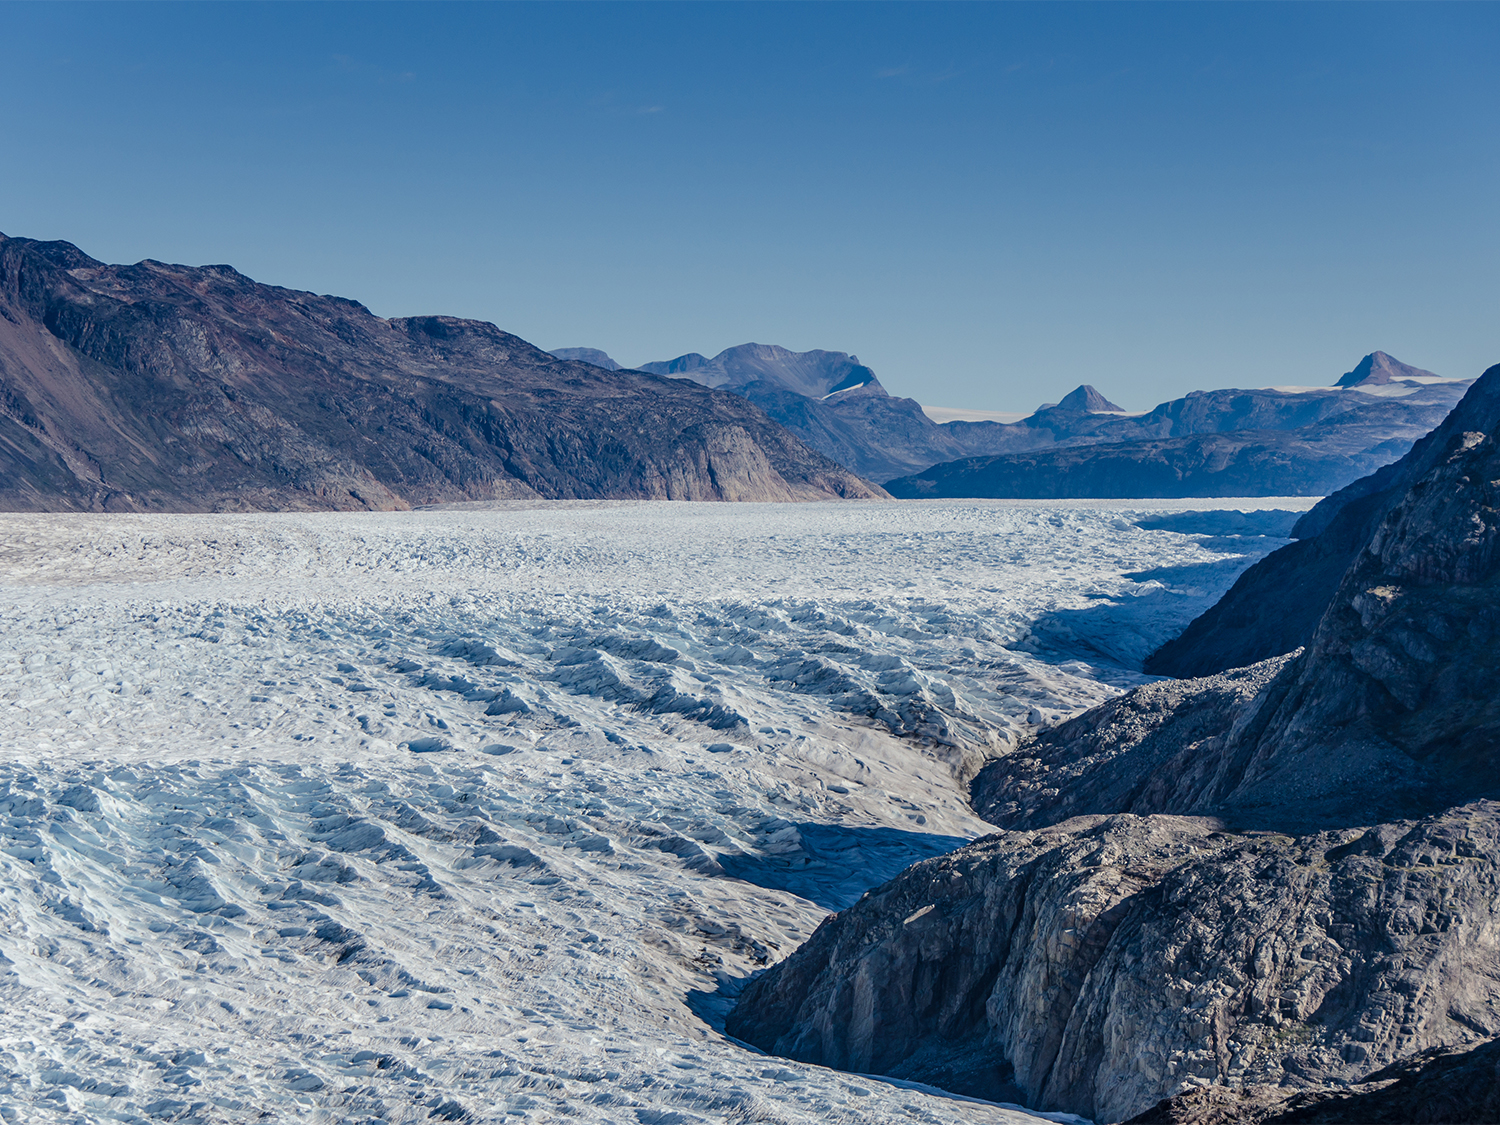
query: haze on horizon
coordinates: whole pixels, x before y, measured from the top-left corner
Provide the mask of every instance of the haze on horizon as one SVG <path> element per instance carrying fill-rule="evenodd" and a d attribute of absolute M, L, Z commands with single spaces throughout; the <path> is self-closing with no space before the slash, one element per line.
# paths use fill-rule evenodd
<path fill-rule="evenodd" d="M 1198 388 L 1329 382 L 1375 348 L 1445 376 L 1470 378 L 1500 357 L 1500 145 L 1500 7 L 1493 5 L 323 5 L 6 5 L 0 8 L 6 173 L 0 180 L 0 232 L 66 240 L 107 261 L 227 262 L 260 281 L 354 297 L 384 316 L 441 313 L 487 319 L 543 347 L 595 346 L 629 365 L 753 341 L 856 352 L 892 393 L 974 410 L 1028 410 L 1087 382 L 1132 411 Z"/>

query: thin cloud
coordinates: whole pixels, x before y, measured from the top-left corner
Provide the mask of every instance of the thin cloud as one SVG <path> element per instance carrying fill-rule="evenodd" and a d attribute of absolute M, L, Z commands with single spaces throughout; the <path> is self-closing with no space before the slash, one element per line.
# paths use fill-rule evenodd
<path fill-rule="evenodd" d="M 619 101 L 616 93 L 608 92 L 591 98 L 588 104 L 612 115 L 623 116 L 636 116 L 657 114 L 666 111 L 662 104 L 638 104 Z"/>

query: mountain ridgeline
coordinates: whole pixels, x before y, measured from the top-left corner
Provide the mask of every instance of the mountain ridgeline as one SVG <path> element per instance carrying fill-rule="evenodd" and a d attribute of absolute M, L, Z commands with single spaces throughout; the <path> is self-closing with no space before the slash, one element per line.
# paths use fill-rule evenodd
<path fill-rule="evenodd" d="M 1291 553 L 1269 570 L 1281 591 L 1338 570 L 1303 649 L 1208 677 L 1147 685 L 1049 730 L 985 767 L 972 784 L 973 806 L 1002 832 L 911 868 L 828 921 L 800 949 L 749 984 L 727 1022 L 728 1032 L 776 1054 L 1109 1121 L 1195 1125 L 1306 1121 L 1492 1122 L 1500 1091 L 1500 699 L 1492 688 L 1500 674 L 1500 365 L 1478 379 L 1448 419 L 1401 460 L 1306 516 L 1309 543 L 1335 532 L 1322 554 Z M 1260 607 L 1273 626 L 1282 604 L 1273 596 Z"/>
<path fill-rule="evenodd" d="M 705 500 L 794 500 L 879 497 L 884 492 L 804 445 L 744 398 L 687 382 L 558 359 L 487 323 L 440 316 L 381 319 L 355 301 L 261 285 L 227 266 L 188 267 L 149 261 L 118 267 L 94 260 L 69 243 L 0 237 L 0 510 L 142 511 L 396 509 L 428 504 L 515 499 L 651 498 Z"/>
<path fill-rule="evenodd" d="M 1015 425 L 1048 429 L 1056 436 L 1053 443 L 935 465 L 920 473 L 886 482 L 897 497 L 1154 498 L 1329 494 L 1397 459 L 1443 419 L 1470 383 L 1443 379 L 1375 352 L 1330 388 L 1195 391 L 1141 415 L 1113 416 L 1077 393 Z M 1072 417 L 1057 418 L 1073 400 Z"/>
<path fill-rule="evenodd" d="M 1464 427 L 1476 428 L 1485 420 L 1480 415 L 1495 390 L 1475 383 L 1463 401 L 1432 432 L 1418 440 L 1405 457 L 1328 495 L 1292 527 L 1293 543 L 1264 558 L 1244 572 L 1220 601 L 1147 659 L 1144 669 L 1151 674 L 1181 677 L 1203 676 L 1267 659 L 1309 643 L 1344 575 L 1394 506 L 1432 469 Z"/>
<path fill-rule="evenodd" d="M 889 395 L 871 369 L 846 352 L 796 352 L 770 345 L 744 344 L 709 358 L 696 352 L 642 366 L 641 370 L 732 391 L 748 398 L 818 451 L 868 479 L 885 481 L 892 495 L 907 498 L 1144 498 L 1328 494 L 1398 458 L 1444 417 L 1468 385 L 1402 363 L 1381 352 L 1371 353 L 1332 387 L 1198 391 L 1142 414 L 1128 414 L 1088 384 L 1016 422 L 934 422 L 914 400 Z M 620 365 L 599 349 L 567 348 L 553 354 L 620 371 Z"/>

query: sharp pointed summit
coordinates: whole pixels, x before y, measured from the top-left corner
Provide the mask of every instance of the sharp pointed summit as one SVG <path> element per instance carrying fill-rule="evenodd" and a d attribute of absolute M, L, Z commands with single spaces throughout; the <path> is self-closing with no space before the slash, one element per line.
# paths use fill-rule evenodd
<path fill-rule="evenodd" d="M 1094 413 L 1107 412 L 1124 413 L 1123 408 L 1112 403 L 1091 385 L 1083 384 L 1068 394 L 1056 405 L 1055 409 Z"/>
<path fill-rule="evenodd" d="M 1394 381 L 1410 379 L 1438 379 L 1434 373 L 1405 364 L 1382 351 L 1377 350 L 1363 358 L 1353 370 L 1343 375 L 1334 385 L 1340 387 L 1375 386 L 1388 384 Z"/>

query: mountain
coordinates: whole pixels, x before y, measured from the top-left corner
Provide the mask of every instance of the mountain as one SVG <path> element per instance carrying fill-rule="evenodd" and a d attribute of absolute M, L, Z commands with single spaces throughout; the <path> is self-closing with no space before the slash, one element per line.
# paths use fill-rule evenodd
<path fill-rule="evenodd" d="M 1198 1086 L 1279 1088 L 1282 1094 L 1333 1095 L 1434 1047 L 1473 1048 L 1500 1031 L 1500 952 L 1496 938 L 1500 805 L 1476 802 L 1437 816 L 1361 829 L 1300 834 L 1235 832 L 1208 817 L 1103 815 L 1075 818 L 1041 831 L 996 834 L 910 868 L 825 922 L 798 950 L 748 983 L 726 1023 L 727 1033 L 773 1054 L 837 1069 L 924 1083 L 962 1094 L 1115 1123 Z"/>
<path fill-rule="evenodd" d="M 938 464 L 916 474 L 887 481 L 887 489 L 897 497 L 995 497 L 1040 498 L 1325 495 L 1400 457 L 1447 414 L 1469 383 L 1446 380 L 1395 397 L 1347 389 L 1284 391 L 1274 389 L 1195 392 L 1137 416 L 1065 412 L 1059 404 L 1011 426 L 1050 432 L 1054 441 L 1014 452 Z"/>
<path fill-rule="evenodd" d="M 1439 378 L 1431 372 L 1402 363 L 1382 351 L 1376 351 L 1363 358 L 1355 368 L 1341 377 L 1335 385 L 1341 387 L 1382 386 L 1397 382 L 1435 380 Z"/>
<path fill-rule="evenodd" d="M 580 348 L 569 348 L 553 349 L 549 354 L 561 359 L 577 362 L 586 363 L 611 371 L 618 371 L 623 367 L 602 350 L 583 347 Z"/>
<path fill-rule="evenodd" d="M 806 447 L 741 397 L 684 382 L 560 360 L 489 324 L 438 316 L 381 319 L 355 301 L 261 285 L 227 266 L 186 267 L 151 261 L 116 267 L 92 259 L 69 243 L 0 237 L 0 508 L 11 510 L 393 509 L 422 504 L 529 497 L 782 500 L 880 496 L 884 493 Z"/>
<path fill-rule="evenodd" d="M 1003 445 L 1006 439 L 991 423 L 983 423 L 971 430 L 953 430 L 933 422 L 914 399 L 889 396 L 873 371 L 851 354 L 826 351 L 794 352 L 778 346 L 751 343 L 726 349 L 711 359 L 694 352 L 670 360 L 643 364 L 641 370 L 731 390 L 751 400 L 813 448 L 871 481 L 903 474 L 971 452 L 976 439 L 986 449 L 985 436 L 993 434 Z"/>
<path fill-rule="evenodd" d="M 1144 442 L 1057 446 L 1027 453 L 967 459 L 934 466 L 919 474 L 887 481 L 887 491 L 899 498 L 1155 498 L 1284 495 L 1323 495 L 1384 463 L 1423 431 L 1407 426 L 1393 434 L 1388 430 L 1360 426 L 1330 436 L 1270 431 L 1247 431 Z"/>
<path fill-rule="evenodd" d="M 696 352 L 642 366 L 642 370 L 728 389 L 748 398 L 818 451 L 902 497 L 1024 497 L 1028 498 L 1325 495 L 1399 457 L 1449 411 L 1468 383 L 1438 378 L 1377 351 L 1355 369 L 1374 373 L 1360 391 L 1343 388 L 1196 391 L 1139 415 L 1128 415 L 1088 383 L 1016 423 L 934 423 L 914 400 L 889 395 L 871 369 L 846 352 L 797 352 L 771 345 L 744 344 L 708 358 Z M 1083 446 L 1111 446 L 1098 454 L 1072 451 Z"/>
<path fill-rule="evenodd" d="M 711 358 L 695 352 L 641 366 L 642 371 L 733 391 L 750 400 L 817 451 L 869 480 L 887 481 L 892 494 L 903 497 L 1021 497 L 1030 498 L 1324 495 L 1399 457 L 1448 412 L 1468 383 L 1439 378 L 1376 351 L 1334 388 L 1196 391 L 1139 415 L 1128 415 L 1088 383 L 1017 422 L 933 422 L 914 399 L 890 396 L 871 369 L 849 353 L 829 351 L 795 352 L 778 346 L 750 343 L 726 349 Z M 599 349 L 573 348 L 552 353 L 608 367 L 615 362 Z M 1073 446 L 1117 446 L 1098 455 L 1064 452 Z M 1358 373 L 1362 389 L 1350 390 L 1342 384 Z"/>
<path fill-rule="evenodd" d="M 1056 408 L 1067 411 L 1092 413 L 1101 412 L 1123 413 L 1123 409 L 1110 402 L 1091 385 L 1084 384 L 1080 386 L 1056 404 Z"/>
<path fill-rule="evenodd" d="M 844 353 L 817 350 L 799 353 L 774 345 L 748 343 L 726 349 L 712 359 L 693 352 L 668 361 L 643 364 L 640 369 L 655 374 L 689 378 L 706 386 L 736 389 L 764 382 L 806 397 L 819 398 L 877 381 L 873 371 L 859 363 L 857 357 Z"/>
<path fill-rule="evenodd" d="M 725 1030 L 774 1054 L 1112 1121 L 1359 1120 L 1397 1120 L 1415 1091 L 1476 1121 L 1494 1097 L 1493 1047 L 1500 1021 L 1500 702 L 1493 691 L 1500 659 L 1500 365 L 1477 380 L 1449 419 L 1394 470 L 1354 491 L 1365 497 L 1397 493 L 1357 549 L 1304 651 L 1204 679 L 1147 685 L 1052 729 L 985 767 L 972 784 L 975 810 L 1005 831 L 911 868 L 822 925 L 805 945 L 746 986 Z M 1255 1091 L 1238 1115 L 1231 1090 Z"/>
<path fill-rule="evenodd" d="M 1442 423 L 1398 461 L 1327 496 L 1297 522 L 1290 533 L 1297 541 L 1275 552 L 1246 570 L 1222 599 L 1146 660 L 1145 670 L 1156 675 L 1201 676 L 1267 659 L 1309 643 L 1343 577 L 1379 524 L 1418 480 L 1430 473 L 1460 432 L 1484 432 L 1491 401 L 1497 393 L 1490 369 Z M 1267 605 L 1276 605 L 1276 614 L 1265 614 Z"/>

